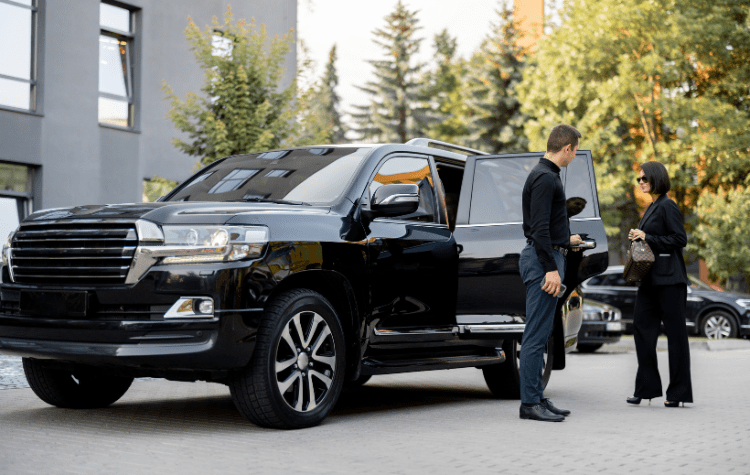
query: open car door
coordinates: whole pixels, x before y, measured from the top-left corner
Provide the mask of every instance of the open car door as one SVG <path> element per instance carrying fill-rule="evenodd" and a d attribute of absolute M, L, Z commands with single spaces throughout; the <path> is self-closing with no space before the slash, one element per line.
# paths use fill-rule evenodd
<path fill-rule="evenodd" d="M 526 315 L 526 291 L 518 266 L 520 254 L 526 243 L 522 228 L 522 192 L 527 176 L 542 157 L 543 153 L 516 154 L 467 157 L 457 214 L 454 235 L 460 251 L 459 258 L 456 314 L 459 326 L 480 331 L 495 331 L 521 338 Z M 571 234 L 582 234 L 589 248 L 567 254 L 566 294 L 559 300 L 553 336 L 555 340 L 555 369 L 564 368 L 564 352 L 574 349 L 581 323 L 580 298 L 574 291 L 582 281 L 605 270 L 608 264 L 608 250 L 605 230 L 600 216 L 591 151 L 579 151 L 570 166 L 561 175 L 567 194 Z"/>

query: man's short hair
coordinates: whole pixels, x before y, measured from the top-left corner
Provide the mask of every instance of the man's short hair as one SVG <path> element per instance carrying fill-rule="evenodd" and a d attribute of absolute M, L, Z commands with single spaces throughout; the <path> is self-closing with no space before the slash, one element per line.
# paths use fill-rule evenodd
<path fill-rule="evenodd" d="M 567 145 L 571 145 L 571 147 L 577 146 L 581 137 L 581 133 L 575 128 L 566 124 L 560 124 L 555 126 L 550 133 L 547 144 L 547 152 L 556 153 L 562 150 Z"/>
<path fill-rule="evenodd" d="M 665 194 L 670 191 L 671 187 L 670 179 L 667 171 L 665 167 L 662 163 L 655 161 L 649 161 L 640 165 L 640 167 L 643 172 L 645 177 L 650 185 L 651 193 L 660 195 Z"/>

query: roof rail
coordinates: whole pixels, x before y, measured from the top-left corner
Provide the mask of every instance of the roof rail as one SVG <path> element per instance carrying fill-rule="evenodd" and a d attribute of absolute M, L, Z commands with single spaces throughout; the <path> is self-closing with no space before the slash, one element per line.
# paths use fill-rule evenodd
<path fill-rule="evenodd" d="M 414 138 L 405 143 L 407 145 L 436 148 L 451 151 L 467 152 L 466 155 L 489 155 L 488 153 L 466 147 L 461 146 L 428 138 Z"/>

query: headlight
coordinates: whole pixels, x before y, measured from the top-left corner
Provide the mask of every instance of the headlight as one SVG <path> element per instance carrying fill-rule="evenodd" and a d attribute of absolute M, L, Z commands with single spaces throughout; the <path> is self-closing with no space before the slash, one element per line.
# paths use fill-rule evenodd
<path fill-rule="evenodd" d="M 736 300 L 736 302 L 738 305 L 743 307 L 746 309 L 750 309 L 750 299 L 740 299 Z"/>
<path fill-rule="evenodd" d="M 183 263 L 193 263 L 219 261 L 235 261 L 248 258 L 256 258 L 261 255 L 265 246 L 269 241 L 269 232 L 266 226 L 201 226 L 163 225 L 164 241 L 163 248 L 155 245 L 152 249 L 165 258 L 160 262 L 164 264 Z"/>

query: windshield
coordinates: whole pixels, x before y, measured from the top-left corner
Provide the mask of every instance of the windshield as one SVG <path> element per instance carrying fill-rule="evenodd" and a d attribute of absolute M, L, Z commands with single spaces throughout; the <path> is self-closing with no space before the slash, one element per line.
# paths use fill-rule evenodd
<path fill-rule="evenodd" d="M 327 204 L 336 200 L 343 192 L 351 180 L 370 148 L 337 147 L 273 151 L 228 158 L 216 166 L 197 174 L 165 201 L 285 201 L 315 204 Z"/>
<path fill-rule="evenodd" d="M 688 276 L 689 278 L 691 287 L 696 290 L 714 290 L 708 285 L 694 276 Z"/>

